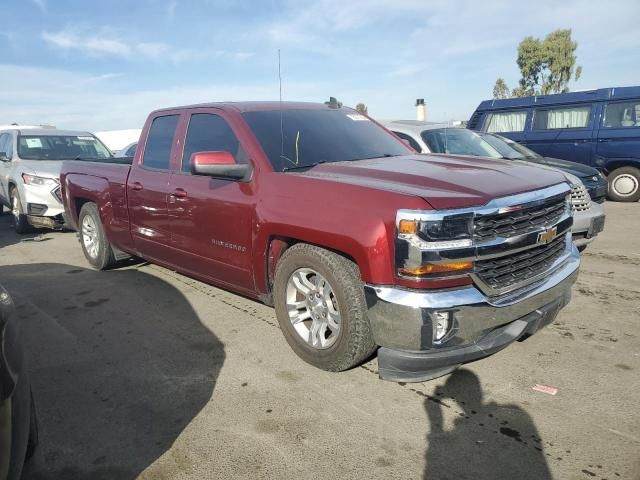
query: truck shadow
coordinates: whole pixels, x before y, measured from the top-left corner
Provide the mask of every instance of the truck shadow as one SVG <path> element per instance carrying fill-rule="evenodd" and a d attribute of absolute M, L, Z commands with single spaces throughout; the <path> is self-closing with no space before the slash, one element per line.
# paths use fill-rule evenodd
<path fill-rule="evenodd" d="M 483 402 L 483 394 L 479 379 L 474 373 L 466 369 L 459 369 L 450 375 L 444 386 L 436 388 L 435 395 L 426 399 L 424 404 L 430 423 L 430 430 L 427 437 L 428 445 L 424 480 L 487 479 L 519 479 L 544 480 L 552 478 L 546 459 L 542 440 L 531 417 L 518 405 Z M 454 416 L 453 423 L 448 419 Z"/>
<path fill-rule="evenodd" d="M 224 345 L 200 320 L 186 298 L 174 287 L 158 277 L 133 269 L 99 272 L 62 264 L 51 263 L 0 266 L 0 280 L 16 299 L 18 317 L 22 319 L 23 336 L 40 424 L 40 447 L 25 469 L 24 479 L 133 479 L 165 453 L 211 399 L 218 375 L 225 359 Z M 171 472 L 173 463 L 170 459 L 162 466 L 168 478 L 179 472 Z"/>

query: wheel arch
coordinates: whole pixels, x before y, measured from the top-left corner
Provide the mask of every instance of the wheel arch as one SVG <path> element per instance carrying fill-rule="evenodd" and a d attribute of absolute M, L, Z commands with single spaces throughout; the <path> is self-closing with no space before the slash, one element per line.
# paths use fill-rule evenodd
<path fill-rule="evenodd" d="M 608 175 L 615 170 L 619 168 L 626 167 L 640 168 L 640 159 L 630 158 L 621 158 L 617 159 L 608 160 L 603 169 L 604 173 Z"/>
<path fill-rule="evenodd" d="M 265 293 L 260 295 L 263 302 L 269 305 L 273 305 L 273 299 L 272 295 L 276 269 L 279 261 L 282 256 L 287 249 L 297 244 L 302 243 L 319 247 L 337 254 L 355 263 L 362 275 L 362 269 L 356 257 L 347 251 L 324 244 L 296 237 L 277 235 L 272 235 L 268 240 L 265 254 L 263 286 Z"/>

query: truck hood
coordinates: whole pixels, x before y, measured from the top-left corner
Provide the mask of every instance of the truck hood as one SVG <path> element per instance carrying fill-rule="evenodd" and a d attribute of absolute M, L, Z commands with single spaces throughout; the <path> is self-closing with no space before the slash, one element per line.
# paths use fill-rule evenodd
<path fill-rule="evenodd" d="M 18 170 L 22 173 L 51 178 L 59 179 L 62 167 L 63 161 L 30 160 L 22 160 L 19 165 Z"/>
<path fill-rule="evenodd" d="M 292 174 L 331 181 L 419 196 L 429 203 L 434 209 L 446 209 L 482 205 L 495 198 L 540 189 L 567 181 L 563 173 L 547 168 L 540 168 L 530 163 L 470 157 L 432 155 L 413 155 L 321 164 L 306 171 Z"/>

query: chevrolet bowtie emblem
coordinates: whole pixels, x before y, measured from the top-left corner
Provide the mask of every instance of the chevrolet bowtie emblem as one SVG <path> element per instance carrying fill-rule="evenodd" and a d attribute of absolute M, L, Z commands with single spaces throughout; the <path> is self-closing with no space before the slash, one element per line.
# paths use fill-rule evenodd
<path fill-rule="evenodd" d="M 544 244 L 546 244 L 550 242 L 556 237 L 557 231 L 557 227 L 547 228 L 546 230 L 539 233 L 537 239 L 537 243 Z"/>

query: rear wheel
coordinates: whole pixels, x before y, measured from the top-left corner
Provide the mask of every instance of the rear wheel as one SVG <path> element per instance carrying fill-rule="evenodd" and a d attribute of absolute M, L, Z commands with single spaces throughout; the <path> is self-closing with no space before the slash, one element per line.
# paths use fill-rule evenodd
<path fill-rule="evenodd" d="M 358 267 L 355 263 L 333 252 L 307 244 L 297 244 L 285 251 L 277 265 L 274 286 L 274 300 L 278 321 L 286 340 L 297 355 L 310 364 L 327 371 L 341 371 L 354 367 L 368 358 L 376 348 L 366 314 L 366 304 Z"/>
<path fill-rule="evenodd" d="M 611 200 L 623 202 L 634 202 L 640 200 L 640 169 L 633 167 L 621 167 L 611 172 L 607 177 L 609 184 L 609 196 Z"/>
<path fill-rule="evenodd" d="M 94 203 L 85 203 L 81 209 L 78 220 L 79 228 L 79 239 L 84 254 L 89 263 L 95 268 L 99 270 L 107 269 L 115 263 L 115 255 L 110 243 L 107 239 L 99 214 L 97 207 Z"/>
<path fill-rule="evenodd" d="M 27 216 L 24 211 L 17 189 L 13 187 L 10 192 L 11 212 L 13 217 L 13 221 L 15 230 L 18 234 L 23 234 L 28 232 L 31 228 L 28 222 Z"/>

